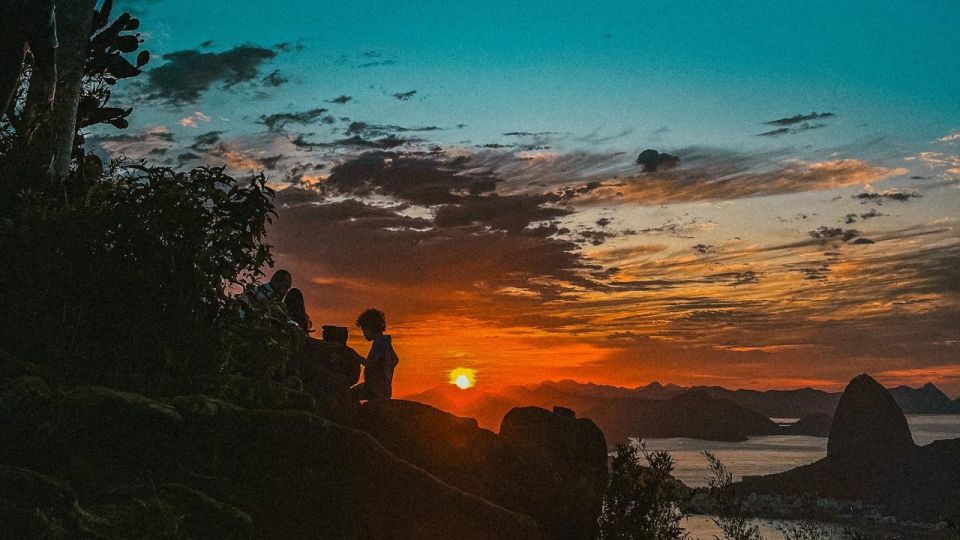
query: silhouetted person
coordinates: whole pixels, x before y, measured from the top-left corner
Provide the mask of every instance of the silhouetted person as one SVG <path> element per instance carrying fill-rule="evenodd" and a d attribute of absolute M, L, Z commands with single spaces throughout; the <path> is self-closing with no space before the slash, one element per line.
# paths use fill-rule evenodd
<path fill-rule="evenodd" d="M 26 52 L 29 48 L 34 60 L 30 91 L 35 98 L 52 105 L 55 92 L 57 75 L 56 58 L 57 40 L 55 6 L 54 0 L 0 0 L 0 118 L 6 114 L 16 93 Z"/>
<path fill-rule="evenodd" d="M 312 322 L 306 312 L 304 297 L 301 290 L 297 288 L 291 288 L 287 293 L 284 299 L 284 304 L 286 308 L 288 316 L 297 324 L 304 333 L 308 334 L 313 331 Z"/>
<path fill-rule="evenodd" d="M 241 298 L 247 307 L 241 309 L 240 315 L 241 319 L 245 319 L 248 310 L 270 313 L 277 311 L 283 311 L 282 307 L 284 298 L 292 286 L 292 276 L 287 270 L 278 269 L 273 275 L 268 283 L 265 283 L 247 291 Z M 276 318 L 275 314 L 272 318 Z"/>
<path fill-rule="evenodd" d="M 387 399 L 392 398 L 392 380 L 395 368 L 399 360 L 392 346 L 391 337 L 384 334 L 386 327 L 385 316 L 383 312 L 375 309 L 368 309 L 358 317 L 356 324 L 362 331 L 365 339 L 372 342 L 371 348 L 366 359 L 361 361 L 364 366 L 363 382 L 351 388 L 352 397 L 356 401 Z"/>
<path fill-rule="evenodd" d="M 292 275 L 286 270 L 282 269 L 278 269 L 273 275 L 268 283 L 260 285 L 256 290 L 258 298 L 266 300 L 271 300 L 275 302 L 282 302 L 292 285 Z"/>

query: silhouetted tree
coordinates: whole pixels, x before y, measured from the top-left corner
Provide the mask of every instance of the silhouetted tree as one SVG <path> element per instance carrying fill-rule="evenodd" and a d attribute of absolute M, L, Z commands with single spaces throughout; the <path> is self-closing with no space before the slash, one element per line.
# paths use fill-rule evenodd
<path fill-rule="evenodd" d="M 605 493 L 602 513 L 599 519 L 601 539 L 634 540 L 664 540 L 688 538 L 680 524 L 686 513 L 684 509 L 685 500 L 679 483 L 671 475 L 675 466 L 674 459 L 665 451 L 648 453 L 641 444 L 618 444 L 612 463 L 608 485 Z M 648 463 L 647 468 L 641 464 L 641 457 Z"/>
<path fill-rule="evenodd" d="M 733 476 L 722 462 L 714 455 L 704 449 L 703 454 L 707 458 L 711 475 L 708 481 L 708 486 L 716 505 L 716 516 L 712 520 L 721 530 L 723 534 L 723 540 L 764 540 L 757 526 L 749 523 L 749 519 L 743 513 L 743 501 L 739 496 L 733 484 Z"/>
<path fill-rule="evenodd" d="M 18 90 L 17 103 L 0 127 L 0 252 L 11 276 L 0 290 L 0 326 L 3 330 L 3 347 L 21 358 L 49 366 L 70 380 L 96 382 L 148 393 L 199 390 L 216 392 L 225 380 L 241 370 L 256 374 L 280 372 L 291 345 L 285 330 L 259 320 L 255 313 L 242 318 L 232 293 L 254 285 L 272 259 L 264 232 L 273 215 L 273 192 L 262 175 L 242 180 L 227 175 L 223 168 L 200 167 L 187 172 L 120 160 L 105 165 L 82 151 L 82 129 L 99 123 L 125 129 L 131 110 L 110 106 L 112 88 L 119 80 L 137 76 L 150 55 L 141 51 L 133 63 L 125 57 L 140 48 L 139 21 L 124 13 L 110 23 L 112 0 L 106 0 L 97 12 L 91 0 L 78 0 L 58 6 L 58 26 L 62 26 L 57 93 L 52 110 L 41 107 L 29 95 L 35 88 L 24 83 Z M 56 190 L 47 189 L 43 178 L 51 178 Z M 280 365 L 281 369 L 263 369 L 263 364 Z"/>
<path fill-rule="evenodd" d="M 24 73 L 20 87 L 14 91 L 16 98 L 7 108 L 0 131 L 7 140 L 2 145 L 7 149 L 3 157 L 9 167 L 16 170 L 20 186 L 36 188 L 46 178 L 54 194 L 68 178 L 72 166 L 82 152 L 83 137 L 78 135 L 79 130 L 95 124 L 106 123 L 119 128 L 126 127 L 126 117 L 132 110 L 108 106 L 112 88 L 118 80 L 139 75 L 141 67 L 149 61 L 149 52 L 140 52 L 133 63 L 123 56 L 136 52 L 143 42 L 138 35 L 129 33 L 139 29 L 139 21 L 126 12 L 110 23 L 113 1 L 105 0 L 100 9 L 96 10 L 96 0 L 57 1 L 56 22 L 59 45 L 55 52 L 56 80 L 51 91 L 45 77 L 36 75 L 48 73 L 47 64 L 53 59 L 33 54 L 23 67 Z"/>

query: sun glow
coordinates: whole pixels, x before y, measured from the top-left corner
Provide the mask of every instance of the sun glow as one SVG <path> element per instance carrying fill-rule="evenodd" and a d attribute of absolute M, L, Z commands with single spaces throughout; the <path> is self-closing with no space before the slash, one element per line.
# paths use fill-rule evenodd
<path fill-rule="evenodd" d="M 468 368 L 456 368 L 450 372 L 449 377 L 450 383 L 463 390 L 471 388 L 475 385 L 475 377 L 476 371 Z"/>

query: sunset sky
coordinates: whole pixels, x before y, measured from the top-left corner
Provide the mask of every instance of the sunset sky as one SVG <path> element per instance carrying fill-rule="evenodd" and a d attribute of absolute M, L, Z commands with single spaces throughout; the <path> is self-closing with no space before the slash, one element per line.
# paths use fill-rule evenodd
<path fill-rule="evenodd" d="M 952 397 L 960 395 L 960 37 L 960 2 L 946 1 L 663 2 L 405 1 L 376 2 L 131 0 L 121 5 L 143 18 L 142 32 L 153 58 L 145 75 L 121 87 L 115 101 L 135 107 L 129 130 L 98 130 L 87 142 L 93 152 L 146 158 L 170 166 L 225 165 L 239 176 L 262 170 L 277 189 L 278 218 L 269 234 L 279 266 L 288 268 L 305 294 L 314 324 L 350 325 L 363 307 L 384 309 L 400 359 L 394 390 L 401 395 L 449 383 L 452 368 L 474 369 L 477 389 L 563 378 L 626 386 L 662 382 L 760 388 L 810 386 L 837 391 L 851 376 L 867 371 L 889 385 L 935 382 Z M 663 153 L 659 166 L 636 163 L 645 148 Z"/>

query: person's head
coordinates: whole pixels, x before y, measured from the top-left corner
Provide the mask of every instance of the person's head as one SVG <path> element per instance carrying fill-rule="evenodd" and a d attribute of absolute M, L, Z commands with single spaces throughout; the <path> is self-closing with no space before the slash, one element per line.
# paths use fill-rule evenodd
<path fill-rule="evenodd" d="M 376 336 L 384 333 L 386 329 L 386 324 L 385 315 L 382 311 L 375 309 L 367 309 L 359 315 L 356 321 L 356 326 L 362 330 L 364 336 L 368 341 L 372 341 Z"/>
<path fill-rule="evenodd" d="M 284 299 L 284 304 L 291 313 L 299 313 L 305 311 L 305 303 L 303 293 L 297 288 L 291 288 L 287 293 Z"/>
<path fill-rule="evenodd" d="M 270 280 L 270 285 L 277 297 L 279 299 L 284 297 L 290 289 L 292 285 L 292 275 L 286 270 L 282 269 L 278 269 L 273 275 Z"/>

